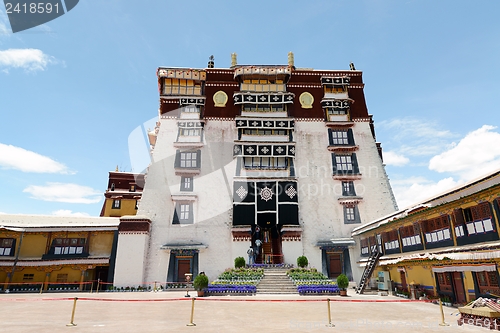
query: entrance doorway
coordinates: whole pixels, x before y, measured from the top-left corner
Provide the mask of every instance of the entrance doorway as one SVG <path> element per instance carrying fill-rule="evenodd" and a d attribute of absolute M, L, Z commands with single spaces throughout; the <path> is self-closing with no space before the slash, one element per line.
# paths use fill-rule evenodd
<path fill-rule="evenodd" d="M 255 263 L 260 264 L 266 263 L 267 264 L 279 264 L 283 263 L 282 246 L 282 242 L 280 233 L 278 230 L 278 226 L 275 225 L 271 226 L 259 226 L 257 225 L 254 230 L 252 240 L 252 245 L 255 251 L 257 251 L 256 241 L 260 239 L 261 245 L 258 252 L 256 252 L 256 258 Z"/>
<path fill-rule="evenodd" d="M 177 282 L 184 282 L 186 277 L 185 274 L 190 273 L 191 273 L 191 259 L 178 259 L 177 262 L 177 267 L 178 271 L 177 278 Z"/>
<path fill-rule="evenodd" d="M 329 278 L 337 278 L 342 272 L 343 262 L 343 258 L 342 253 L 330 253 L 329 255 L 328 253 L 329 263 Z"/>
<path fill-rule="evenodd" d="M 462 272 L 452 272 L 453 287 L 453 291 L 455 296 L 455 301 L 462 304 L 466 303 L 466 298 L 464 285 Z"/>
<path fill-rule="evenodd" d="M 408 287 L 406 279 L 406 275 L 404 270 L 402 270 L 400 271 L 401 287 L 403 291 L 405 291 L 409 288 Z"/>

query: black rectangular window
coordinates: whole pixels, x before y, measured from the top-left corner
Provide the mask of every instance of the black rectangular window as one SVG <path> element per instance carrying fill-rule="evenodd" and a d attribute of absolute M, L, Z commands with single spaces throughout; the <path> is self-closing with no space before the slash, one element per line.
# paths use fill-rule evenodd
<path fill-rule="evenodd" d="M 356 195 L 353 181 L 343 181 L 342 184 L 342 195 L 345 196 L 354 196 Z"/>
<path fill-rule="evenodd" d="M 172 224 L 192 224 L 194 220 L 193 217 L 193 208 L 192 203 L 188 202 L 177 202 L 176 205 L 173 219 Z"/>
<path fill-rule="evenodd" d="M 361 222 L 357 205 L 347 205 L 345 206 L 344 207 L 344 224 L 350 224 L 361 223 Z"/>
<path fill-rule="evenodd" d="M 13 256 L 14 254 L 14 249 L 15 239 L 11 238 L 0 238 L 0 256 Z"/>
<path fill-rule="evenodd" d="M 193 177 L 186 177 L 182 176 L 181 179 L 180 190 L 183 191 L 193 191 Z"/>
<path fill-rule="evenodd" d="M 34 279 L 34 274 L 24 274 L 23 277 L 23 281 L 33 281 Z"/>
<path fill-rule="evenodd" d="M 114 199 L 112 205 L 112 209 L 120 209 L 121 207 L 121 200 L 119 199 Z"/>
<path fill-rule="evenodd" d="M 352 129 L 330 129 L 328 130 L 329 136 L 329 144 L 332 146 L 339 146 L 354 145 L 354 139 Z"/>
<path fill-rule="evenodd" d="M 175 161 L 175 167 L 178 168 L 200 168 L 201 164 L 200 162 L 201 154 L 201 150 L 198 150 L 194 151 L 177 151 Z"/>
<path fill-rule="evenodd" d="M 332 153 L 333 174 L 359 174 L 359 170 L 357 162 L 356 153 L 348 154 L 340 154 Z"/>
<path fill-rule="evenodd" d="M 59 255 L 80 255 L 84 254 L 85 250 L 85 238 L 57 238 L 53 240 L 50 252 L 50 254 Z"/>
<path fill-rule="evenodd" d="M 286 169 L 288 165 L 287 158 L 283 157 L 244 157 L 244 167 L 247 169 Z"/>

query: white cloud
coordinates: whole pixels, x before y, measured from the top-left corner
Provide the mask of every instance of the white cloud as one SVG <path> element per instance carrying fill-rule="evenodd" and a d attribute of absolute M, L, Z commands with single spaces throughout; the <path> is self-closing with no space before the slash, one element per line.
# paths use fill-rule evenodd
<path fill-rule="evenodd" d="M 69 216 L 82 217 L 91 216 L 87 213 L 79 212 L 72 212 L 71 210 L 67 210 L 62 209 L 52 212 L 52 215 L 59 216 Z"/>
<path fill-rule="evenodd" d="M 457 136 L 450 131 L 441 129 L 437 123 L 426 120 L 410 117 L 387 120 L 377 123 L 377 128 L 385 133 L 384 134 L 390 138 L 383 143 L 391 147 L 391 151 L 408 156 L 427 156 L 439 153 L 448 146 L 447 139 Z"/>
<path fill-rule="evenodd" d="M 46 186 L 40 186 L 32 185 L 23 190 L 23 192 L 30 193 L 32 198 L 39 200 L 56 202 L 75 203 L 92 204 L 100 202 L 103 195 L 103 193 L 90 187 L 69 183 L 53 183 L 49 182 Z"/>
<path fill-rule="evenodd" d="M 11 32 L 12 31 L 8 28 L 7 27 L 8 18 L 6 14 L 6 13 L 0 10 L 0 37 L 4 36 L 8 36 Z"/>
<path fill-rule="evenodd" d="M 429 165 L 429 169 L 442 173 L 447 172 L 458 175 L 463 181 L 468 181 L 491 172 L 500 168 L 500 137 L 500 133 L 493 131 L 497 127 L 485 125 L 480 128 L 467 134 L 458 144 L 454 144 L 452 148 L 430 159 Z"/>
<path fill-rule="evenodd" d="M 74 172 L 69 171 L 66 166 L 50 158 L 22 148 L 10 145 L 7 145 L 0 143 L 0 167 L 11 169 L 16 169 L 24 172 L 47 173 L 52 173 L 73 174 Z"/>
<path fill-rule="evenodd" d="M 409 163 L 410 160 L 406 157 L 393 151 L 388 151 L 383 153 L 384 162 L 386 165 L 399 166 L 403 166 Z"/>
<path fill-rule="evenodd" d="M 400 181 L 391 181 L 393 191 L 399 208 L 402 209 L 412 206 L 420 202 L 451 189 L 459 185 L 459 182 L 455 181 L 452 177 L 442 179 L 437 182 L 432 182 L 420 177 L 409 179 L 404 179 Z"/>
<path fill-rule="evenodd" d="M 22 68 L 29 72 L 32 72 L 40 70 L 45 70 L 48 65 L 57 63 L 57 60 L 53 57 L 46 54 L 42 51 L 38 49 L 8 49 L 0 52 L 0 68 L 5 67 L 4 71 L 8 71 L 9 68 Z"/>

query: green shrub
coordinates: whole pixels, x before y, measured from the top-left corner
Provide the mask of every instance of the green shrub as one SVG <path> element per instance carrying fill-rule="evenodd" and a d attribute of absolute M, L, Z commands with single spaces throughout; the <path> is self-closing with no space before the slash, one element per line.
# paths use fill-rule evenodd
<path fill-rule="evenodd" d="M 242 257 L 238 257 L 236 258 L 235 258 L 234 262 L 235 268 L 238 268 L 245 267 L 246 263 L 244 258 Z"/>
<path fill-rule="evenodd" d="M 346 275 L 342 274 L 340 274 L 337 278 L 336 283 L 337 281 L 337 286 L 342 290 L 346 290 L 349 284 L 349 281 Z"/>
<path fill-rule="evenodd" d="M 302 268 L 303 268 L 307 267 L 308 263 L 308 260 L 306 256 L 301 256 L 297 258 L 297 265 Z"/>
<path fill-rule="evenodd" d="M 200 291 L 208 287 L 208 283 L 209 283 L 208 277 L 204 274 L 201 274 L 197 275 L 193 282 L 193 286 L 196 290 L 200 290 Z"/>

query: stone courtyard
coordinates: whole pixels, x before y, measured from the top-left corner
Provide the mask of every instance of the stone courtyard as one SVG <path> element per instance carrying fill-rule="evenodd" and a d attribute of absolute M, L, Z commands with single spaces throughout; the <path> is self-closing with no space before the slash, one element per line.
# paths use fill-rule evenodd
<path fill-rule="evenodd" d="M 486 332 L 485 328 L 467 325 L 457 326 L 458 309 L 451 307 L 444 307 L 445 321 L 451 326 L 440 326 L 441 318 L 439 305 L 417 301 L 409 301 L 393 296 L 363 295 L 355 294 L 354 290 L 349 290 L 348 297 L 330 296 L 331 321 L 334 327 L 329 327 L 327 297 L 283 295 L 232 296 L 195 298 L 193 322 L 197 326 L 186 326 L 190 323 L 192 301 L 192 297 L 187 297 L 185 292 L 113 292 L 62 294 L 0 294 L 0 307 L 2 314 L 2 332 L 10 332 L 104 332 L 260 332 L 374 332 L 399 333 L 403 331 L 424 332 L 457 332 L 457 330 L 471 332 Z M 77 326 L 70 326 L 74 297 L 78 297 L 73 323 Z M 196 292 L 189 291 L 190 296 L 196 295 Z"/>

